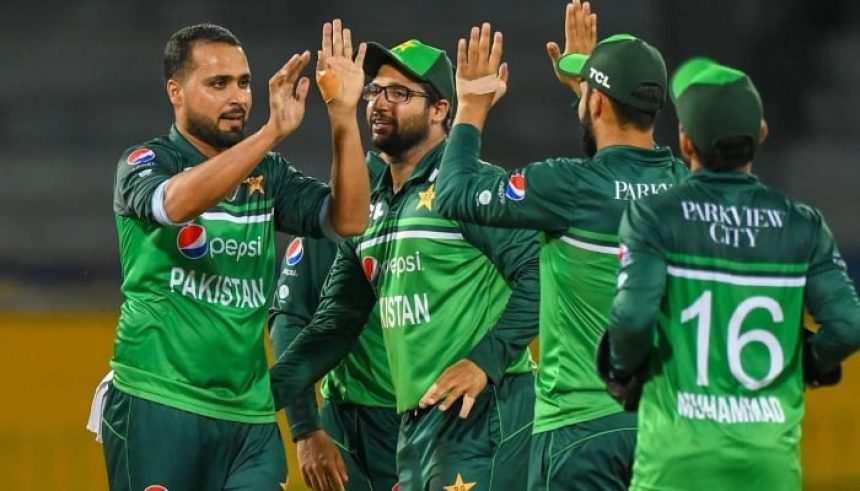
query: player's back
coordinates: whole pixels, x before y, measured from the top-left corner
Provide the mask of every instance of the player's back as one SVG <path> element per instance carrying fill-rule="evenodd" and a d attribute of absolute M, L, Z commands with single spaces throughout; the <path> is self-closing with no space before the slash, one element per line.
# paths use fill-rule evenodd
<path fill-rule="evenodd" d="M 651 378 L 645 387 L 640 408 L 640 436 L 633 489 L 800 489 L 799 437 L 804 408 L 801 357 L 801 325 L 806 274 L 825 230 L 819 212 L 763 185 L 752 175 L 736 172 L 719 173 L 699 171 L 677 188 L 632 207 L 629 219 L 659 224 L 653 231 L 664 250 L 667 264 L 666 291 L 661 308 L 655 353 L 651 360 Z"/>

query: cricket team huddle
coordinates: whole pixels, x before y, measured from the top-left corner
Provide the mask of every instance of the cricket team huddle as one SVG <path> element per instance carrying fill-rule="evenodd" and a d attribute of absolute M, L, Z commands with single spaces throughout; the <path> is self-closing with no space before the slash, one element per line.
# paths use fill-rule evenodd
<path fill-rule="evenodd" d="M 301 125 L 311 82 L 301 74 L 313 59 L 309 51 L 294 55 L 269 80 L 269 119 L 254 134 L 245 132 L 251 105 L 251 72 L 240 41 L 227 29 L 210 23 L 186 27 L 173 34 L 163 52 L 163 81 L 176 118 L 167 134 L 128 148 L 117 162 L 113 204 L 119 240 L 123 299 L 109 372 L 97 389 L 88 426 L 102 443 L 111 491 L 288 490 L 286 456 L 275 412 L 285 408 L 300 467 L 291 477 L 315 490 L 409 491 L 628 490 L 801 490 L 800 439 L 805 390 L 839 383 L 842 362 L 860 347 L 860 300 L 821 212 L 765 185 L 752 172 L 752 162 L 768 132 L 761 95 L 745 72 L 699 56 L 669 71 L 657 47 L 629 34 L 615 34 L 597 41 L 597 16 L 589 3 L 575 0 L 564 7 L 565 45 L 546 44 L 556 78 L 576 99 L 584 156 L 550 158 L 507 170 L 481 158 L 482 135 L 491 109 L 506 95 L 509 72 L 503 56 L 504 36 L 485 22 L 459 40 L 453 62 L 445 51 L 412 38 L 390 49 L 375 42 L 355 43 L 340 19 L 325 23 L 313 73 L 331 125 L 331 175 L 328 183 L 304 175 L 274 149 Z M 654 124 L 669 103 L 677 114 L 680 158 L 654 140 Z M 275 278 L 277 232 L 289 234 L 289 244 Z M 267 329 L 277 358 L 270 367 L 263 346 Z M 539 355 L 535 361 L 527 348 L 537 338 Z M 315 385 L 321 379 L 322 406 L 318 406 Z"/>

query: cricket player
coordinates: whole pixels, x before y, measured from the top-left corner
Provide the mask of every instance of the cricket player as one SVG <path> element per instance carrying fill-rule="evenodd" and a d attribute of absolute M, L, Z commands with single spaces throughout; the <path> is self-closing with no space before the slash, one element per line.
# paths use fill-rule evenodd
<path fill-rule="evenodd" d="M 176 119 L 168 134 L 132 147 L 122 154 L 116 171 L 114 201 L 123 277 L 122 304 L 111 364 L 113 375 L 103 411 L 104 450 L 110 490 L 282 490 L 286 479 L 285 453 L 275 417 L 263 341 L 275 256 L 275 230 L 336 238 L 360 233 L 366 227 L 369 186 L 355 110 L 365 79 L 361 70 L 364 46 L 353 62 L 350 33 L 337 20 L 324 26 L 322 52 L 316 69 L 338 79 L 338 90 L 325 92 L 334 145 L 331 187 L 302 175 L 271 150 L 300 126 L 310 81 L 299 76 L 311 57 L 307 51 L 293 56 L 269 81 L 269 119 L 258 132 L 246 137 L 244 129 L 251 107 L 250 73 L 247 58 L 237 38 L 225 28 L 205 23 L 180 29 L 169 39 L 164 52 L 164 80 Z"/>
<path fill-rule="evenodd" d="M 298 458 L 304 480 L 313 490 L 341 486 L 350 491 L 390 490 L 397 482 L 396 467 L 396 448 L 400 422 L 378 313 L 375 309 L 371 314 L 357 344 L 345 359 L 323 378 L 321 389 L 324 403 L 318 411 L 314 389 L 310 387 L 286 408 L 292 439 L 296 441 Z M 289 242 L 278 281 L 270 314 L 270 332 L 276 357 L 285 351 L 292 341 L 310 321 L 317 308 L 323 284 L 337 252 L 337 244 L 327 239 L 293 237 Z M 371 176 L 380 174 L 385 167 L 376 165 L 370 169 Z"/>
<path fill-rule="evenodd" d="M 371 80 L 364 92 L 375 151 L 368 154 L 368 160 L 383 162 L 388 168 L 373 184 L 370 226 L 361 237 L 342 242 L 323 291 L 318 311 L 271 370 L 276 406 L 290 401 L 296 391 L 307 387 L 341 360 L 353 346 L 377 300 L 382 330 L 401 421 L 397 455 L 399 486 L 402 491 L 491 490 L 524 489 L 534 400 L 533 363 L 526 348 L 538 329 L 538 242 L 534 232 L 504 230 L 466 224 L 438 215 L 435 180 L 445 147 L 454 95 L 452 64 L 443 51 L 413 39 L 390 50 L 371 42 L 364 67 Z"/>
<path fill-rule="evenodd" d="M 681 66 L 672 78 L 672 95 L 680 122 L 679 137 L 682 155 L 691 162 L 693 172 L 688 181 L 659 196 L 631 203 L 620 225 L 621 269 L 608 327 L 609 346 L 604 345 L 598 360 L 615 396 L 632 405 L 641 382 L 646 379 L 639 404 L 639 435 L 632 486 L 632 490 L 801 490 L 800 440 L 804 388 L 838 382 L 841 362 L 860 347 L 860 302 L 832 236 L 820 212 L 762 184 L 751 172 L 752 162 L 767 132 L 761 99 L 750 78 L 742 72 L 699 57 Z M 822 328 L 807 337 L 801 327 L 804 305 Z"/>
<path fill-rule="evenodd" d="M 626 490 L 630 479 L 637 427 L 635 413 L 625 412 L 607 393 L 593 366 L 593 354 L 600 335 L 604 332 L 618 272 L 618 224 L 627 202 L 669 190 L 689 172 L 668 148 L 655 145 L 652 125 L 665 100 L 666 72 L 661 53 L 639 38 L 622 34 L 610 37 L 595 46 L 596 20 L 587 4 L 574 3 L 567 6 L 565 57 L 554 44 L 547 47 L 553 59 L 560 57 L 557 67 L 562 82 L 575 85 L 570 79 L 578 76 L 582 95 L 578 109 L 585 140 L 587 159 L 553 158 L 507 172 L 480 162 L 481 136 L 490 107 L 504 91 L 507 69 L 501 62 L 503 37 L 499 32 L 491 39 L 491 25 L 472 28 L 469 40 L 459 40 L 457 67 L 458 109 L 438 180 L 437 207 L 444 217 L 487 225 L 540 230 L 541 234 L 540 271 L 541 282 L 540 355 L 536 386 L 537 395 L 528 486 L 529 490 Z"/>

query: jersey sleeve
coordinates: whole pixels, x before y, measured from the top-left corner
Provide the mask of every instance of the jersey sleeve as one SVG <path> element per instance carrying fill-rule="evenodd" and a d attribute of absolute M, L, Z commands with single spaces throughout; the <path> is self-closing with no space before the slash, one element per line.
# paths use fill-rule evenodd
<path fill-rule="evenodd" d="M 289 241 L 289 245 L 282 264 L 281 272 L 278 279 L 270 312 L 270 333 L 276 359 L 280 356 L 310 321 L 318 306 L 320 293 L 325 276 L 331 265 L 336 249 L 335 244 L 326 240 L 304 239 L 296 237 Z M 303 391 L 285 408 L 292 438 L 295 440 L 320 428 L 316 395 L 312 385 Z"/>
<path fill-rule="evenodd" d="M 860 303 L 854 286 L 846 271 L 846 265 L 840 254 L 830 231 L 820 214 L 816 211 L 813 216 L 816 228 L 804 296 L 805 305 L 814 319 L 822 327 L 811 339 L 813 356 L 818 365 L 819 370 L 826 372 L 833 370 L 845 359 L 860 348 Z"/>
<path fill-rule="evenodd" d="M 272 387 L 276 408 L 281 408 L 292 402 L 296 397 L 338 364 L 354 347 L 375 304 L 375 295 L 351 246 L 352 241 L 344 241 L 339 245 L 337 255 L 323 287 L 319 305 L 311 321 L 295 338 L 277 360 L 270 371 Z"/>
<path fill-rule="evenodd" d="M 578 187 L 582 185 L 577 177 L 580 166 L 564 159 L 537 162 L 520 169 L 509 171 L 484 163 L 480 159 L 481 135 L 473 125 L 459 124 L 452 129 L 443 157 L 436 189 L 436 203 L 441 214 L 452 219 L 492 226 L 550 231 L 560 231 L 567 228 L 571 210 L 577 206 Z"/>
<path fill-rule="evenodd" d="M 159 188 L 163 189 L 164 184 L 175 174 L 181 171 L 179 160 L 173 152 L 157 144 L 150 143 L 143 146 L 138 146 L 128 149 L 123 153 L 118 162 L 115 176 L 114 195 L 114 212 L 120 215 L 131 217 L 153 223 L 159 223 L 153 205 L 153 198 Z"/>
<path fill-rule="evenodd" d="M 512 293 L 503 312 L 496 324 L 472 350 L 467 357 L 481 368 L 494 384 L 498 385 L 508 367 L 514 363 L 538 333 L 540 292 L 539 279 L 539 244 L 537 232 L 521 229 L 505 229 L 467 224 L 462 224 L 463 237 L 487 256 L 512 286 Z"/>
<path fill-rule="evenodd" d="M 275 191 L 274 195 L 275 217 L 275 227 L 279 231 L 297 235 L 314 237 L 316 238 L 325 236 L 334 241 L 342 239 L 334 232 L 330 222 L 331 191 L 328 185 L 316 179 L 305 175 L 293 167 L 279 155 L 271 154 L 275 161 Z"/>
<path fill-rule="evenodd" d="M 656 231 L 660 230 L 658 214 L 644 200 L 630 202 L 621 220 L 619 232 L 621 266 L 618 277 L 617 287 L 610 314 L 608 330 L 611 349 L 610 361 L 613 369 L 622 375 L 630 374 L 638 368 L 648 356 L 651 350 L 655 322 L 666 284 L 666 269 L 665 248 Z"/>

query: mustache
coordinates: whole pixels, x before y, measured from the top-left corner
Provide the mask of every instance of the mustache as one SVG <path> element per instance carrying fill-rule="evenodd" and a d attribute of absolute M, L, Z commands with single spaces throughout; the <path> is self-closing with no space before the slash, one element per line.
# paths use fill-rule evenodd
<path fill-rule="evenodd" d="M 240 118 L 244 119 L 247 115 L 247 111 L 240 107 L 233 107 L 222 113 L 221 113 L 220 117 L 235 118 Z"/>

